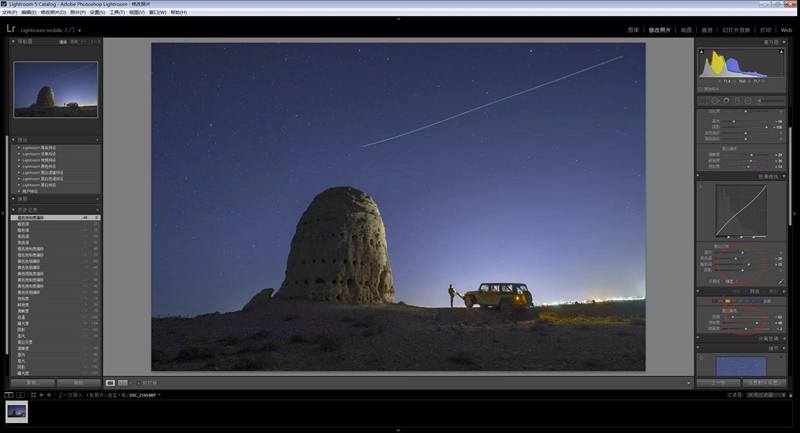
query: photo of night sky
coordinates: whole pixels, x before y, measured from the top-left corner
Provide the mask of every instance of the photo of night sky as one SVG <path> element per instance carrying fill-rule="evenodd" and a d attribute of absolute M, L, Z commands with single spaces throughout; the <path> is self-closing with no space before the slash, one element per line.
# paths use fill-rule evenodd
<path fill-rule="evenodd" d="M 238 310 L 261 289 L 282 286 L 291 241 L 300 217 L 317 194 L 336 186 L 354 187 L 372 196 L 383 219 L 397 302 L 426 307 L 449 307 L 448 285 L 463 293 L 489 281 L 527 283 L 536 303 L 645 296 L 645 44 L 546 43 L 154 43 L 152 49 L 152 316 L 189 315 Z M 67 98 L 53 84 L 57 101 Z"/>
<path fill-rule="evenodd" d="M 41 89 L 46 86 L 52 88 L 55 98 L 55 106 L 62 106 L 66 103 L 77 102 L 79 106 L 96 106 L 98 98 L 98 71 L 96 62 L 14 62 L 14 108 L 26 108 L 37 102 L 37 97 Z"/>

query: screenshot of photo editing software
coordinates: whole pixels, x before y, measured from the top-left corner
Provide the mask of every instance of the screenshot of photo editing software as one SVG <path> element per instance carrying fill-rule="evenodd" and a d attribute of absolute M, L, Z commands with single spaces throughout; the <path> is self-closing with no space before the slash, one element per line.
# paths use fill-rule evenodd
<path fill-rule="evenodd" d="M 170 1 L 2 1 L 3 138 L 5 147 L 5 428 L 48 427 L 330 428 L 390 431 L 559 427 L 793 427 L 794 230 L 792 140 L 797 2 L 748 0 L 658 1 Z"/>

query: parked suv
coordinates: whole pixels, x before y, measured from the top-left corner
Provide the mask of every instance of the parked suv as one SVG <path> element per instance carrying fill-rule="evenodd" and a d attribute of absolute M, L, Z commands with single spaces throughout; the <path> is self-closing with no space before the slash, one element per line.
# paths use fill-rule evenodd
<path fill-rule="evenodd" d="M 522 309 L 531 308 L 533 304 L 533 300 L 532 295 L 525 284 L 517 283 L 482 283 L 477 291 L 472 291 L 466 292 L 463 296 L 464 301 L 467 308 L 471 308 L 475 305 L 482 307 L 499 307 L 501 312 L 505 315 L 509 316 L 517 309 Z"/>

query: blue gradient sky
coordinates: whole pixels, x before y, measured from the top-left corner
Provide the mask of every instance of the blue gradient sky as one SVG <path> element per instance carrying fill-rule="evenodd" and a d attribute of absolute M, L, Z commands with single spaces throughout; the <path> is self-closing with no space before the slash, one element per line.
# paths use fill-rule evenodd
<path fill-rule="evenodd" d="M 645 260 L 645 44 L 154 44 L 152 87 L 152 315 L 198 314 L 239 309 L 260 289 L 281 286 L 292 237 L 299 218 L 316 194 L 335 186 L 353 186 L 374 197 L 384 221 L 396 292 L 395 300 L 428 307 L 450 305 L 446 289 L 451 282 L 461 292 L 476 289 L 482 281 L 526 282 L 537 302 L 616 296 L 644 296 Z M 363 149 L 365 144 L 406 132 L 621 55 L 623 59 L 405 137 Z"/>
<path fill-rule="evenodd" d="M 42 87 L 48 86 L 53 89 L 56 105 L 61 106 L 70 102 L 77 102 L 81 105 L 97 105 L 98 94 L 97 69 L 97 63 L 93 62 L 15 62 L 14 87 L 14 108 L 23 108 L 35 103 Z"/>
<path fill-rule="evenodd" d="M 7 415 L 11 415 L 15 410 L 18 414 L 22 413 L 26 413 L 26 405 L 8 405 L 7 408 Z"/>

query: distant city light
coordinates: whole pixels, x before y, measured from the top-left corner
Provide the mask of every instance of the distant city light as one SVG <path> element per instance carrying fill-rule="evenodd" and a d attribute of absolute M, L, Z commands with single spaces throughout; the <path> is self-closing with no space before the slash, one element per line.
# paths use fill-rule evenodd
<path fill-rule="evenodd" d="M 549 303 L 535 304 L 535 306 L 548 306 L 571 305 L 576 303 L 581 304 L 586 304 L 606 302 L 623 301 L 643 300 L 646 298 L 643 296 L 641 297 L 632 296 L 628 297 L 614 297 L 603 299 L 589 299 L 569 301 L 564 301 L 562 300 L 554 302 Z"/>

